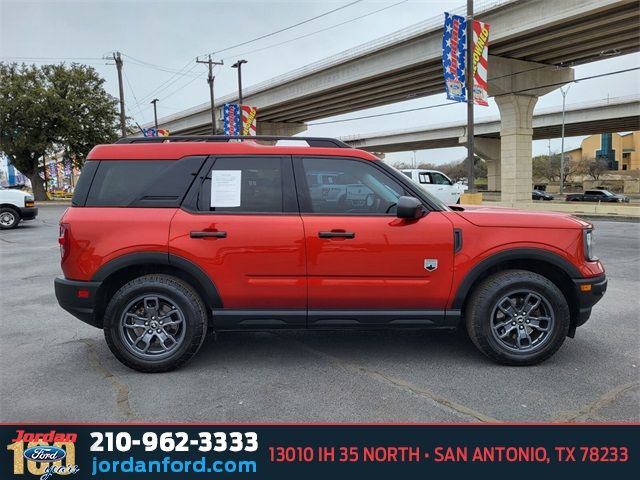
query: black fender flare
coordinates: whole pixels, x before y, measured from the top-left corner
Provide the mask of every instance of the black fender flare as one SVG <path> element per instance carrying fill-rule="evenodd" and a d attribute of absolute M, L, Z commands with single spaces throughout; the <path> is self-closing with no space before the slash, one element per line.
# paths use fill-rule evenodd
<path fill-rule="evenodd" d="M 570 278 L 582 278 L 580 271 L 569 261 L 557 254 L 538 248 L 516 248 L 496 253 L 483 260 L 471 269 L 459 285 L 454 297 L 451 309 L 461 309 L 468 294 L 471 288 L 474 284 L 486 271 L 499 264 L 507 261 L 522 260 L 530 260 L 549 264 L 561 270 Z"/>
<path fill-rule="evenodd" d="M 102 282 L 111 275 L 125 268 L 141 265 L 164 265 L 174 267 L 185 272 L 194 278 L 200 284 L 198 290 L 204 294 L 205 303 L 209 305 L 213 308 L 223 308 L 222 300 L 215 285 L 209 276 L 196 264 L 182 257 L 165 252 L 156 251 L 154 252 L 142 252 L 126 254 L 111 260 L 97 270 L 91 280 L 93 282 Z"/>

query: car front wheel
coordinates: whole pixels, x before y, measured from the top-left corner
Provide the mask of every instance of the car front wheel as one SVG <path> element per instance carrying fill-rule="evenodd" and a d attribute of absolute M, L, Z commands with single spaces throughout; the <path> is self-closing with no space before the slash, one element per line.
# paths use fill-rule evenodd
<path fill-rule="evenodd" d="M 198 351 L 204 340 L 207 327 L 207 316 L 206 309 L 201 299 L 194 289 L 180 279 L 168 275 L 152 274 L 133 279 L 118 290 L 112 298 L 106 309 L 104 319 L 104 335 L 111 352 L 125 365 L 140 372 L 162 372 L 175 369 L 183 365 Z"/>
<path fill-rule="evenodd" d="M 20 221 L 20 216 L 16 210 L 10 207 L 2 207 L 0 210 L 0 229 L 11 229 L 17 227 Z"/>
<path fill-rule="evenodd" d="M 570 324 L 570 312 L 565 298 L 556 285 L 544 276 L 529 271 L 519 270 L 508 270 L 494 274 L 483 281 L 474 291 L 469 301 L 466 314 L 466 324 L 469 335 L 476 347 L 487 356 L 497 362 L 508 365 L 534 365 L 547 359 L 559 349 L 567 335 Z"/>

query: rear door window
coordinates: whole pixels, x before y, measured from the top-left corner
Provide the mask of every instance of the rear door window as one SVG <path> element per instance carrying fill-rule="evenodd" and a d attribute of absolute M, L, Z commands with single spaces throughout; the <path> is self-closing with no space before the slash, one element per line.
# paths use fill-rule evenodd
<path fill-rule="evenodd" d="M 206 173 L 196 195 L 195 204 L 198 211 L 221 213 L 282 213 L 296 211 L 292 203 L 295 199 L 295 189 L 292 178 L 290 157 L 262 157 L 219 157 L 214 159 L 213 164 Z"/>

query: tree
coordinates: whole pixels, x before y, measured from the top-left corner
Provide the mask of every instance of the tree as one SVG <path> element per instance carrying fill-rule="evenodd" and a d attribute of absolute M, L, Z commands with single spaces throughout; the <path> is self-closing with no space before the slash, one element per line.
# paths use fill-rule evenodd
<path fill-rule="evenodd" d="M 15 167 L 30 179 L 36 200 L 46 200 L 45 185 L 39 174 L 44 167 L 44 157 L 62 152 L 72 160 L 77 167 L 81 167 L 91 148 L 98 143 L 111 143 L 117 139 L 118 119 L 117 100 L 106 92 L 103 87 L 104 81 L 92 67 L 76 64 L 45 65 L 41 67 L 0 63 L 0 149 L 8 156 Z"/>
<path fill-rule="evenodd" d="M 609 170 L 609 166 L 607 160 L 601 157 L 595 159 L 591 158 L 583 157 L 581 164 L 581 171 L 592 178 L 596 181 L 600 180 L 601 175 Z"/>
<path fill-rule="evenodd" d="M 560 180 L 560 155 L 555 153 L 550 156 L 546 155 L 539 155 L 532 158 L 532 162 L 533 178 L 541 178 L 553 182 Z M 575 162 L 571 161 L 570 157 L 565 156 L 564 169 L 564 178 L 567 182 L 579 169 L 579 165 Z"/>

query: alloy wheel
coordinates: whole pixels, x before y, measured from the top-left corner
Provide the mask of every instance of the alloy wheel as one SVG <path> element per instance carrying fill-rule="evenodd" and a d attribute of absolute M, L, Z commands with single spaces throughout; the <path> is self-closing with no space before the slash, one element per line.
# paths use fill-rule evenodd
<path fill-rule="evenodd" d="M 541 349 L 548 341 L 553 331 L 555 320 L 554 313 L 548 300 L 541 294 L 527 290 L 518 290 L 504 296 L 496 303 L 491 315 L 491 332 L 495 340 L 502 346 L 511 351 L 529 353 Z"/>
<path fill-rule="evenodd" d="M 148 294 L 136 298 L 127 305 L 121 316 L 119 327 L 119 334 L 124 345 L 130 352 L 139 357 L 150 360 L 159 360 L 170 356 L 184 342 L 186 325 L 183 312 L 175 303 L 168 298 L 160 295 Z"/>

